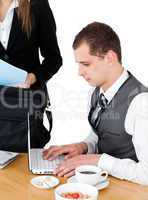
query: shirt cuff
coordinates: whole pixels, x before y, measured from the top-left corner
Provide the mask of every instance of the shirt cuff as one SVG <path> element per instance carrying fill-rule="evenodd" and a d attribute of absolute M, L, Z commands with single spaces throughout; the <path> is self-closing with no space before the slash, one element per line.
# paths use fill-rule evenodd
<path fill-rule="evenodd" d="M 86 143 L 88 150 L 87 149 L 87 154 L 89 154 L 93 153 L 93 149 L 91 143 L 88 142 L 84 140 L 83 142 Z"/>
<path fill-rule="evenodd" d="M 109 171 L 107 172 L 110 174 L 112 174 L 114 163 L 116 162 L 115 158 L 107 154 L 103 153 L 100 157 L 100 158 L 98 162 L 98 167 L 102 169 L 103 170 Z"/>

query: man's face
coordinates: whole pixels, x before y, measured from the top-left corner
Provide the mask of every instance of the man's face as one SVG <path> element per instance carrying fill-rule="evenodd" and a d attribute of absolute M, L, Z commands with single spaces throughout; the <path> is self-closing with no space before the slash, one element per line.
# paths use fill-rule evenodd
<path fill-rule="evenodd" d="M 89 84 L 96 87 L 97 86 L 103 86 L 103 84 L 105 84 L 108 73 L 108 65 L 107 61 L 105 57 L 103 58 L 98 56 L 92 55 L 90 54 L 90 50 L 88 44 L 86 43 L 82 43 L 74 52 L 76 62 L 79 64 L 79 75 L 83 77 Z"/>

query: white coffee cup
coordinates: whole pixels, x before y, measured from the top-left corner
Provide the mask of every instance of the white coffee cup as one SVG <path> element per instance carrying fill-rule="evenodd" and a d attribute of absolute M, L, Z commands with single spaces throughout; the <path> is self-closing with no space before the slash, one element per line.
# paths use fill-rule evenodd
<path fill-rule="evenodd" d="M 96 185 L 100 182 L 102 182 L 106 180 L 108 176 L 108 172 L 106 171 L 102 171 L 99 167 L 91 165 L 82 165 L 78 167 L 75 170 L 75 176 L 78 182 L 83 183 L 89 184 L 92 185 Z"/>

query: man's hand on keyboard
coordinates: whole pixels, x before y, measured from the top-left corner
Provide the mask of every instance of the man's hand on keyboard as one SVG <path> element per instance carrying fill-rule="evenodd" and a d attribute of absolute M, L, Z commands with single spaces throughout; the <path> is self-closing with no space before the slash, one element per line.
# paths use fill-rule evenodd
<path fill-rule="evenodd" d="M 71 144 L 68 145 L 56 146 L 51 146 L 47 149 L 43 151 L 43 158 L 49 160 L 53 160 L 57 158 L 58 156 L 63 154 L 65 155 L 65 159 L 68 159 L 73 157 L 79 155 L 87 153 L 88 149 L 87 144 L 83 142 L 79 143 Z"/>
<path fill-rule="evenodd" d="M 75 168 L 76 168 L 81 165 L 97 165 L 97 164 L 99 160 L 101 155 L 99 154 L 89 154 L 85 155 L 78 155 L 74 157 L 64 161 L 59 165 L 57 167 L 54 171 L 54 175 L 58 176 L 63 177 L 63 176 L 67 178 L 73 176 L 75 173 Z"/>

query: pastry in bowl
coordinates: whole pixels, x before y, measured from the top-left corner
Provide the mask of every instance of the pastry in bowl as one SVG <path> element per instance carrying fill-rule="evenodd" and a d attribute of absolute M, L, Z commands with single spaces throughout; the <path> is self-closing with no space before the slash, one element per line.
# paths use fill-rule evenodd
<path fill-rule="evenodd" d="M 58 200 L 96 200 L 98 199 L 98 195 L 99 193 L 97 189 L 93 186 L 87 184 L 79 183 L 68 183 L 61 185 L 56 188 L 55 191 L 55 199 Z"/>

